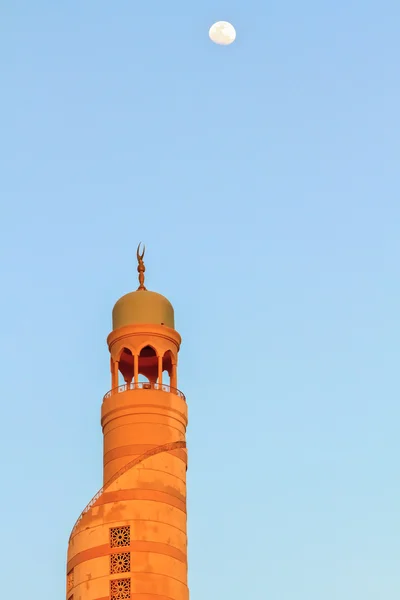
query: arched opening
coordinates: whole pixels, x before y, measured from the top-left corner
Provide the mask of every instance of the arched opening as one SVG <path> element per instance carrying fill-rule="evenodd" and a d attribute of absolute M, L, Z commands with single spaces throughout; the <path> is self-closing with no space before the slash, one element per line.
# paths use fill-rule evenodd
<path fill-rule="evenodd" d="M 153 384 L 157 381 L 158 373 L 158 361 L 157 354 L 154 348 L 147 344 L 140 352 L 138 360 L 138 369 L 139 381 L 147 381 Z"/>
<path fill-rule="evenodd" d="M 162 361 L 163 381 L 163 385 L 172 386 L 171 379 L 172 381 L 173 365 L 173 357 L 172 352 L 169 350 L 164 353 Z"/>
<path fill-rule="evenodd" d="M 166 386 L 170 386 L 170 376 L 169 371 L 165 370 L 163 371 L 162 380 L 162 384 Z"/>
<path fill-rule="evenodd" d="M 134 375 L 134 358 L 130 349 L 124 347 L 120 355 L 119 364 L 119 370 L 123 377 L 125 383 L 131 383 Z"/>

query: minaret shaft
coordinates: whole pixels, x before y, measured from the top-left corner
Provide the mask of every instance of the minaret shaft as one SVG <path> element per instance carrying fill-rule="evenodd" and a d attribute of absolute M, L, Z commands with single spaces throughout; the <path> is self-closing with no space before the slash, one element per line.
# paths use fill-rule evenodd
<path fill-rule="evenodd" d="M 114 329 L 107 339 L 110 352 L 111 389 L 104 397 L 101 409 L 101 422 L 103 433 L 103 487 L 83 512 L 72 530 L 68 551 L 67 580 L 67 600 L 188 600 L 187 574 L 186 485 L 187 456 L 186 445 L 187 405 L 184 395 L 178 390 L 177 371 L 178 355 L 181 339 L 174 326 L 173 308 L 165 298 L 144 288 L 144 264 L 138 248 L 139 289 L 118 301 L 113 312 Z"/>

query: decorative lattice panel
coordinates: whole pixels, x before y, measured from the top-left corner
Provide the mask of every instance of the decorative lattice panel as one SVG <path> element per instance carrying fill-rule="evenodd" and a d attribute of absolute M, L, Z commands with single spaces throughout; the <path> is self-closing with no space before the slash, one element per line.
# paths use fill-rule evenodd
<path fill-rule="evenodd" d="M 74 584 L 74 572 L 72 569 L 67 575 L 67 592 L 68 592 L 73 588 Z"/>
<path fill-rule="evenodd" d="M 121 600 L 130 599 L 131 595 L 131 583 L 130 579 L 120 579 L 118 580 L 112 580 L 110 583 L 110 600 Z"/>
<path fill-rule="evenodd" d="M 110 570 L 111 574 L 114 574 L 128 572 L 130 571 L 130 553 L 128 552 L 126 553 L 118 553 L 110 555 Z"/>
<path fill-rule="evenodd" d="M 123 526 L 110 529 L 110 544 L 111 548 L 118 547 L 130 546 L 130 526 Z"/>

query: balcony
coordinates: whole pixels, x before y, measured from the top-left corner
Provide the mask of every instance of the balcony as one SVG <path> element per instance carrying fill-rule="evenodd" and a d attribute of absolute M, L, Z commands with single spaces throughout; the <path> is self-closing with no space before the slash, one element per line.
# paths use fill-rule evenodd
<path fill-rule="evenodd" d="M 160 391 L 174 394 L 186 401 L 185 396 L 180 390 L 171 386 L 164 384 L 155 383 L 147 382 L 132 382 L 117 387 L 112 389 L 104 395 L 104 400 L 116 394 L 121 393 L 128 391 L 135 390 L 156 390 Z"/>

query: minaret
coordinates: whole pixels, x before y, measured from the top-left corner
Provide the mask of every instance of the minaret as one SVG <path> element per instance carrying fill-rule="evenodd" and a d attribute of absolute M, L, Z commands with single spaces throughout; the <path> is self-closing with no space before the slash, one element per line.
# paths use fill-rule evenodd
<path fill-rule="evenodd" d="M 145 269 L 139 243 L 137 252 L 139 280 L 139 289 L 120 298 L 113 308 L 113 329 L 107 340 L 110 353 L 111 377 L 111 390 L 105 394 L 101 409 L 101 423 L 104 437 L 103 450 L 104 485 L 80 515 L 71 533 L 68 549 L 66 600 L 188 600 L 187 573 L 186 484 L 187 456 L 185 438 L 187 422 L 187 407 L 184 395 L 178 390 L 177 367 L 181 339 L 174 325 L 174 310 L 169 301 L 161 295 L 147 290 L 144 284 Z"/>

